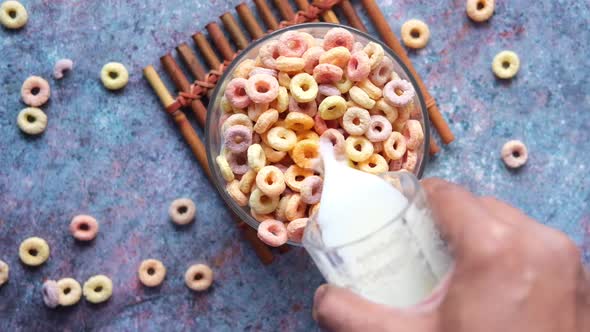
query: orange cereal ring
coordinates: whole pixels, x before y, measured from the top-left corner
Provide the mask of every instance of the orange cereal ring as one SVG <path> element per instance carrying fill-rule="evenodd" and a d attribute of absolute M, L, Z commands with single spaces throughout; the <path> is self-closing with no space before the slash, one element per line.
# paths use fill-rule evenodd
<path fill-rule="evenodd" d="M 267 162 L 273 163 L 278 162 L 284 158 L 288 152 L 276 150 L 268 145 L 264 144 L 261 144 L 262 147 L 266 157 Z"/>
<path fill-rule="evenodd" d="M 277 110 L 273 109 L 269 109 L 261 114 L 258 118 L 257 121 L 253 127 L 253 129 L 256 133 L 260 134 L 267 131 L 278 119 L 279 118 L 279 114 Z"/>
<path fill-rule="evenodd" d="M 269 130 L 267 135 L 268 143 L 271 147 L 277 150 L 282 151 L 288 151 L 292 149 L 297 142 L 297 140 L 295 132 L 289 129 L 282 127 L 274 127 Z"/>
<path fill-rule="evenodd" d="M 293 98 L 298 102 L 309 102 L 313 101 L 317 97 L 318 91 L 318 85 L 314 78 L 310 75 L 306 73 L 299 73 L 293 77 L 290 81 L 289 88 Z"/>
<path fill-rule="evenodd" d="M 213 282 L 213 272 L 207 265 L 201 264 L 196 264 L 189 267 L 184 276 L 185 283 L 189 289 L 196 291 L 205 291 L 210 287 Z"/>
<path fill-rule="evenodd" d="M 241 192 L 245 194 L 249 194 L 251 190 L 252 185 L 255 183 L 256 175 L 257 173 L 253 170 L 251 169 L 243 175 L 239 181 L 239 188 Z"/>
<path fill-rule="evenodd" d="M 342 126 L 350 135 L 354 135 L 359 136 L 364 134 L 368 130 L 371 123 L 371 117 L 369 113 L 366 109 L 355 107 L 350 107 L 344 114 L 342 118 Z"/>
<path fill-rule="evenodd" d="M 305 227 L 306 227 L 308 222 L 308 218 L 298 218 L 288 223 L 287 228 L 287 235 L 289 240 L 296 242 L 301 242 L 304 233 Z"/>
<path fill-rule="evenodd" d="M 386 156 L 393 160 L 397 160 L 402 158 L 406 152 L 407 149 L 406 144 L 406 139 L 401 133 L 394 131 L 388 138 L 384 143 L 383 148 Z"/>
<path fill-rule="evenodd" d="M 390 123 L 394 124 L 393 123 L 398 117 L 398 109 L 390 105 L 382 98 L 376 102 L 374 107 L 370 110 L 371 115 L 384 115 Z"/>
<path fill-rule="evenodd" d="M 366 160 L 362 162 L 359 162 L 357 166 L 359 170 L 363 171 L 367 173 L 376 174 L 384 173 L 389 170 L 389 166 L 387 162 L 384 157 L 379 154 L 374 153 Z"/>
<path fill-rule="evenodd" d="M 309 139 L 310 140 L 319 141 L 319 135 L 315 132 L 311 130 L 306 130 L 308 131 L 303 131 L 297 134 L 297 138 L 298 142 L 301 141 Z"/>
<path fill-rule="evenodd" d="M 346 47 L 338 46 L 328 50 L 320 56 L 319 60 L 319 64 L 323 64 L 325 63 L 332 64 L 341 68 L 344 69 L 348 63 L 351 56 L 350 51 Z"/>
<path fill-rule="evenodd" d="M 416 151 L 411 150 L 407 150 L 406 156 L 402 166 L 403 168 L 404 169 L 410 172 L 414 171 L 417 164 L 418 156 Z"/>
<path fill-rule="evenodd" d="M 159 286 L 165 278 L 166 274 L 166 269 L 162 262 L 158 260 L 154 259 L 147 259 L 142 261 L 138 269 L 138 277 L 140 281 L 144 286 L 151 287 Z"/>
<path fill-rule="evenodd" d="M 318 141 L 307 139 L 299 142 L 293 148 L 291 157 L 297 166 L 304 168 L 311 169 L 314 164 L 315 159 L 319 158 L 319 146 Z"/>
<path fill-rule="evenodd" d="M 349 95 L 352 101 L 359 105 L 361 107 L 366 109 L 370 109 L 374 107 L 376 103 L 373 99 L 371 99 L 367 93 L 363 90 L 357 86 L 353 86 L 348 92 Z"/>
<path fill-rule="evenodd" d="M 406 139 L 406 147 L 410 150 L 414 150 L 420 147 L 424 140 L 424 135 L 423 130 L 421 124 L 418 120 L 413 120 L 411 119 L 407 121 L 403 134 Z"/>
<path fill-rule="evenodd" d="M 364 137 L 358 136 L 349 136 L 345 141 L 345 152 L 347 157 L 353 161 L 357 162 L 361 162 L 366 160 L 373 154 L 374 150 L 372 143 Z"/>
<path fill-rule="evenodd" d="M 72 220 L 69 227 L 71 233 L 74 238 L 80 241 L 90 241 L 94 239 L 98 233 L 99 227 L 98 223 L 94 217 L 87 215 L 76 215 Z"/>
<path fill-rule="evenodd" d="M 430 31 L 427 25 L 423 21 L 416 19 L 410 19 L 403 24 L 401 28 L 401 34 L 402 40 L 406 46 L 411 48 L 418 49 L 425 47 L 429 40 L 430 36 Z"/>
<path fill-rule="evenodd" d="M 286 221 L 285 211 L 286 211 L 287 204 L 289 199 L 292 194 L 283 194 L 280 199 L 276 210 L 274 215 L 276 219 L 282 221 Z"/>
<path fill-rule="evenodd" d="M 369 42 L 365 47 L 363 50 L 369 57 L 370 64 L 371 68 L 371 70 L 373 70 L 379 66 L 382 61 L 384 57 L 384 51 L 382 47 L 382 46 L 377 43 L 373 42 Z"/>
<path fill-rule="evenodd" d="M 240 189 L 240 183 L 237 179 L 232 181 L 226 185 L 226 190 L 231 198 L 240 206 L 246 206 L 248 203 L 248 198 Z"/>
<path fill-rule="evenodd" d="M 294 191 L 299 192 L 301 188 L 303 180 L 308 177 L 313 175 L 313 171 L 309 169 L 305 169 L 300 167 L 296 165 L 291 165 L 287 170 L 284 175 L 285 175 L 285 181 L 288 187 Z"/>
<path fill-rule="evenodd" d="M 278 247 L 286 243 L 288 239 L 287 230 L 285 225 L 280 221 L 269 219 L 259 223 L 257 234 L 259 239 L 266 244 L 273 247 Z"/>
<path fill-rule="evenodd" d="M 273 212 L 276 208 L 278 206 L 279 196 L 269 196 L 264 194 L 258 187 L 251 192 L 249 200 L 249 204 L 252 210 L 257 213 L 262 214 L 268 214 Z"/>
<path fill-rule="evenodd" d="M 285 211 L 285 216 L 288 221 L 292 221 L 296 219 L 304 217 L 307 209 L 307 205 L 301 200 L 301 196 L 298 194 L 293 194 L 289 199 Z"/>
<path fill-rule="evenodd" d="M 319 63 L 319 59 L 322 54 L 326 52 L 325 51 L 322 47 L 316 46 L 310 48 L 304 53 L 302 57 L 305 62 L 304 71 L 309 74 L 313 74 L 313 70 Z"/>
<path fill-rule="evenodd" d="M 276 60 L 276 69 L 282 72 L 293 73 L 302 71 L 305 65 L 304 59 L 296 57 L 279 56 Z"/>
<path fill-rule="evenodd" d="M 314 121 L 312 117 L 306 114 L 298 112 L 290 112 L 285 119 L 285 124 L 287 128 L 293 130 L 297 132 L 305 131 L 311 129 L 314 125 Z"/>
<path fill-rule="evenodd" d="M 323 64 L 318 64 L 313 70 L 313 76 L 318 84 L 328 84 L 332 83 L 337 82 L 342 79 L 343 71 L 341 68 L 332 64 L 325 63 Z"/>
<path fill-rule="evenodd" d="M 284 176 L 283 172 L 275 166 L 264 166 L 258 173 L 256 177 L 256 184 L 257 188 L 261 190 L 265 195 L 272 197 L 277 197 L 281 195 L 284 191 L 286 187 Z"/>
<path fill-rule="evenodd" d="M 337 47 L 344 47 L 349 50 L 353 50 L 354 41 L 354 37 L 351 32 L 343 28 L 336 27 L 331 29 L 325 34 L 323 42 L 323 49 L 328 50 Z"/>

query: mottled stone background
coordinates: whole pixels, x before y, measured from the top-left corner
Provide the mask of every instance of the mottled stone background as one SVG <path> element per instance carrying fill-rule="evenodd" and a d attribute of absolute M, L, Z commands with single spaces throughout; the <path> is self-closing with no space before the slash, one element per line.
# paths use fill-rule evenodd
<path fill-rule="evenodd" d="M 102 330 L 106 331 L 205 330 L 233 331 L 242 330 L 315 330 L 310 314 L 313 291 L 323 280 L 302 250 L 292 250 L 270 266 L 262 266 L 236 229 L 222 203 L 141 74 L 141 69 L 181 42 L 190 42 L 190 35 L 237 4 L 238 0 L 225 1 L 133 0 L 76 1 L 72 0 L 23 1 L 30 14 L 29 24 L 19 31 L 0 30 L 0 258 L 12 266 L 11 280 L 0 289 L 0 331 Z M 432 37 L 427 48 L 409 55 L 434 95 L 457 138 L 427 166 L 426 175 L 443 177 L 463 184 L 478 193 L 500 196 L 538 219 L 569 234 L 583 249 L 587 260 L 590 255 L 590 178 L 590 140 L 589 25 L 590 10 L 588 1 L 497 1 L 496 13 L 488 23 L 472 24 L 465 15 L 464 1 L 381 1 L 381 6 L 396 34 L 405 20 L 418 17 L 430 26 Z M 23 79 L 34 74 L 49 78 L 54 62 L 64 56 L 75 60 L 75 70 L 60 82 L 50 79 L 52 99 L 44 108 L 50 120 L 46 131 L 41 137 L 26 137 L 16 126 L 16 115 L 23 106 L 18 95 Z M 83 301 L 74 307 L 49 310 L 42 305 L 40 286 L 45 278 L 73 277 L 82 282 L 98 272 L 112 277 L 115 291 L 110 302 L 96 306 Z M 18 261 L 17 248 L 21 240 L 33 235 L 45 238 L 52 248 L 51 259 L 40 268 L 26 268 Z M 188 291 L 181 278 L 186 268 L 195 261 L 212 265 L 216 275 L 215 287 L 201 295 Z M 67 231 L 69 221 L 77 213 L 89 213 L 100 219 L 101 231 L 97 239 L 89 245 L 75 243 Z M 154 291 L 140 286 L 136 278 L 137 264 L 146 257 L 160 258 L 168 268 L 167 281 Z M 198 222 L 178 229 L 167 220 L 168 202 L 180 196 L 189 196 L 198 203 Z M 517 77 L 508 83 L 495 79 L 489 67 L 494 55 L 505 48 L 518 52 L 522 65 Z M 523 140 L 531 153 L 528 164 L 519 171 L 507 171 L 499 157 L 500 146 L 511 137 Z M 99 80 L 99 69 L 108 61 L 122 61 L 130 71 L 130 83 L 122 92 L 105 91 Z"/>

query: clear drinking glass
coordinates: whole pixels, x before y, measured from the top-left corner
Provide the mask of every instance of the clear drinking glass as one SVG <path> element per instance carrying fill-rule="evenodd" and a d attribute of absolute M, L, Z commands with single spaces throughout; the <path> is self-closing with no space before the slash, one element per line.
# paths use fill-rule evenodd
<path fill-rule="evenodd" d="M 322 233 L 317 221 L 317 214 L 312 216 L 305 230 L 303 241 L 304 246 L 327 281 L 334 285 L 350 289 L 360 295 L 375 302 L 397 307 L 407 307 L 420 303 L 429 297 L 449 271 L 453 261 L 446 244 L 441 238 L 429 208 L 424 191 L 414 174 L 406 172 L 390 172 L 380 176 L 397 188 L 407 199 L 407 204 L 396 217 L 385 225 L 366 236 L 341 246 L 328 248 L 323 244 Z"/>

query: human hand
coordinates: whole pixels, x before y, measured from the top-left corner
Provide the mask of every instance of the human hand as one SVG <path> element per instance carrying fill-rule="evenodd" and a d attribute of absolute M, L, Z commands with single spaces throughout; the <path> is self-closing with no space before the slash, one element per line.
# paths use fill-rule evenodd
<path fill-rule="evenodd" d="M 447 285 L 447 293 L 438 306 L 422 305 L 406 309 L 397 309 L 370 302 L 345 289 L 329 285 L 323 285 L 316 291 L 313 314 L 320 326 L 332 331 L 397 331 L 430 332 L 446 331 L 455 332 L 515 331 L 522 332 L 573 332 L 590 331 L 590 279 L 582 264 L 578 248 L 565 234 L 538 223 L 517 209 L 492 197 L 477 197 L 457 185 L 438 179 L 427 179 L 422 182 L 439 228 L 448 242 L 455 258 L 455 266 Z"/>

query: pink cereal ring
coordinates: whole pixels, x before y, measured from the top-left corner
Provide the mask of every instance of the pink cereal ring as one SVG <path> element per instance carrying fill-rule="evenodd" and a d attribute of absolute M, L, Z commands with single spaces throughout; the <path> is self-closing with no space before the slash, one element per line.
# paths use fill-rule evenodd
<path fill-rule="evenodd" d="M 348 78 L 352 81 L 360 81 L 368 77 L 371 71 L 370 61 L 368 55 L 363 51 L 359 51 L 357 52 L 353 52 L 346 68 L 346 74 Z"/>
<path fill-rule="evenodd" d="M 28 105 L 33 107 L 37 107 L 42 105 L 46 103 L 50 97 L 50 87 L 48 82 L 44 79 L 38 76 L 29 76 L 24 82 L 21 88 L 21 96 L 24 103 Z"/>
<path fill-rule="evenodd" d="M 344 153 L 345 147 L 345 139 L 342 133 L 336 129 L 329 128 L 320 137 L 320 139 L 327 138 L 325 139 L 331 140 L 330 141 L 334 147 L 334 151 L 338 153 Z"/>
<path fill-rule="evenodd" d="M 315 204 L 319 202 L 321 198 L 323 183 L 323 181 L 321 177 L 315 175 L 305 178 L 302 183 L 300 193 L 302 201 L 307 204 Z"/>
<path fill-rule="evenodd" d="M 293 97 L 289 97 L 289 112 L 298 112 L 303 113 L 311 117 L 314 117 L 317 113 L 317 109 L 318 109 L 316 101 L 314 100 L 310 102 L 301 103 L 296 101 Z"/>
<path fill-rule="evenodd" d="M 392 132 L 392 126 L 390 122 L 389 122 L 387 118 L 381 115 L 372 115 L 369 127 L 365 134 L 368 139 L 372 142 L 381 142 L 386 140 Z"/>
<path fill-rule="evenodd" d="M 254 67 L 249 73 L 249 77 L 260 74 L 264 74 L 272 76 L 276 78 L 277 78 L 278 74 L 278 73 L 276 70 L 262 67 Z"/>
<path fill-rule="evenodd" d="M 318 64 L 313 70 L 313 76 L 317 83 L 320 84 L 333 83 L 337 82 L 342 78 L 343 72 L 341 68 L 337 66 L 332 64 L 325 63 L 323 64 Z"/>
<path fill-rule="evenodd" d="M 391 74 L 394 69 L 393 62 L 390 57 L 385 56 L 379 65 L 370 73 L 369 78 L 372 83 L 377 86 L 380 87 L 384 86 L 391 78 Z"/>
<path fill-rule="evenodd" d="M 233 125 L 226 130 L 224 134 L 224 139 L 225 145 L 230 151 L 238 153 L 246 151 L 252 142 L 252 130 L 246 126 L 240 125 Z"/>
<path fill-rule="evenodd" d="M 348 30 L 341 28 L 332 28 L 325 34 L 324 39 L 323 46 L 326 51 L 332 48 L 341 46 L 346 47 L 349 51 L 353 49 L 354 41 L 354 37 Z"/>
<path fill-rule="evenodd" d="M 241 78 L 234 78 L 227 84 L 224 95 L 232 106 L 240 109 L 245 108 L 252 102 L 246 92 L 246 87 L 248 80 Z"/>
<path fill-rule="evenodd" d="M 280 221 L 272 219 L 268 219 L 261 222 L 258 227 L 258 233 L 257 231 L 258 238 L 266 244 L 273 247 L 278 247 L 286 243 L 288 239 L 288 235 L 286 226 Z"/>
<path fill-rule="evenodd" d="M 421 145 L 424 140 L 424 135 L 423 130 L 421 124 L 418 120 L 413 120 L 408 120 L 404 129 L 403 133 L 406 139 L 406 145 L 407 149 L 411 150 L 415 150 Z"/>
<path fill-rule="evenodd" d="M 283 33 L 279 39 L 280 46 L 278 49 L 279 55 L 283 56 L 292 57 L 301 57 L 307 51 L 308 47 L 307 39 L 301 34 L 297 32 L 293 31 L 288 31 Z"/>
<path fill-rule="evenodd" d="M 305 63 L 304 70 L 306 72 L 309 74 L 313 74 L 313 70 L 319 63 L 319 59 L 322 54 L 326 52 L 325 51 L 322 47 L 316 46 L 310 48 L 304 53 L 302 57 Z"/>
<path fill-rule="evenodd" d="M 247 153 L 244 152 L 238 153 L 229 152 L 226 156 L 227 161 L 233 173 L 237 175 L 241 175 L 247 173 L 250 168 L 248 164 Z"/>
<path fill-rule="evenodd" d="M 309 219 L 307 218 L 298 218 L 288 223 L 287 228 L 286 226 L 287 231 L 288 239 L 295 242 L 301 242 L 304 232 L 305 228 L 307 225 Z"/>
<path fill-rule="evenodd" d="M 94 239 L 98 233 L 99 227 L 98 223 L 94 217 L 87 215 L 76 215 L 72 220 L 70 224 L 69 229 L 71 233 L 74 238 L 80 241 L 89 241 Z"/>
<path fill-rule="evenodd" d="M 333 96 L 335 95 L 340 96 L 341 94 L 340 90 L 334 85 L 330 84 L 320 84 L 318 87 L 318 95 L 329 96 Z"/>
<path fill-rule="evenodd" d="M 72 70 L 74 64 L 72 60 L 68 59 L 60 59 L 55 63 L 53 71 L 53 75 L 55 79 L 59 79 L 63 78 L 65 73 Z"/>
<path fill-rule="evenodd" d="M 250 77 L 247 81 L 245 88 L 246 93 L 252 102 L 259 104 L 260 103 L 269 103 L 278 97 L 279 84 L 276 78 L 270 75 L 262 74 L 257 74 Z"/>
<path fill-rule="evenodd" d="M 272 69 L 276 69 L 276 59 L 280 56 L 279 51 L 279 42 L 275 40 L 268 42 L 261 47 L 259 53 L 260 58 L 263 65 L 268 68 Z"/>
<path fill-rule="evenodd" d="M 528 158 L 528 152 L 526 147 L 522 141 L 516 140 L 510 140 L 503 145 L 501 152 L 502 158 L 507 167 L 513 168 L 517 168 L 523 166 L 526 162 Z"/>
<path fill-rule="evenodd" d="M 328 128 L 326 123 L 325 120 L 320 117 L 319 113 L 315 115 L 314 120 L 314 130 L 315 130 L 317 134 L 322 135 Z"/>
<path fill-rule="evenodd" d="M 405 80 L 399 79 L 395 79 L 386 84 L 383 91 L 383 95 L 386 102 L 393 106 L 398 107 L 402 107 L 408 105 L 412 100 L 415 94 L 415 91 L 411 83 Z"/>

